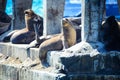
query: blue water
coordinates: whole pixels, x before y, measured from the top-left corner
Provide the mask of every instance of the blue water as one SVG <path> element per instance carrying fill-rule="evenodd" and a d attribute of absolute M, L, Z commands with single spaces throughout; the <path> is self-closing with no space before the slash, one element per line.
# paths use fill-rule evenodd
<path fill-rule="evenodd" d="M 7 0 L 6 10 L 7 14 L 12 15 L 12 0 Z"/>
<path fill-rule="evenodd" d="M 65 3 L 64 16 L 75 16 L 79 13 L 81 13 L 81 3 L 80 5 L 81 1 L 82 0 L 65 0 L 66 2 Z M 111 15 L 120 16 L 120 13 L 118 11 L 117 0 L 106 0 L 106 15 L 109 16 Z M 32 7 L 33 11 L 39 15 L 43 16 L 44 15 L 43 10 L 43 1 L 45 0 L 33 0 L 33 4 Z M 6 12 L 10 15 L 12 15 L 12 0 L 7 0 L 8 2 L 7 3 Z"/>
<path fill-rule="evenodd" d="M 66 0 L 66 2 L 65 2 L 65 11 L 64 11 L 64 16 L 75 16 L 77 13 L 80 12 L 80 9 L 81 9 L 80 0 L 73 0 L 78 2 L 74 2 L 74 3 L 70 2 L 70 0 Z M 35 11 L 35 13 L 37 13 L 39 15 L 43 16 L 43 0 L 33 0 L 32 10 Z M 12 15 L 12 0 L 7 0 L 7 7 L 6 7 L 6 12 L 7 12 L 7 14 Z M 72 0 L 71 1 L 72 1 Z M 78 3 L 79 3 L 79 4 Z M 38 5 L 39 5 L 39 6 Z"/>
<path fill-rule="evenodd" d="M 33 0 L 32 9 L 34 11 L 36 11 L 34 12 L 40 15 L 43 16 L 43 1 L 41 0 Z M 6 10 L 7 14 L 12 15 L 13 10 L 12 9 L 12 0 L 7 0 L 7 5 Z M 39 6 L 38 7 L 38 5 L 39 5 Z"/>

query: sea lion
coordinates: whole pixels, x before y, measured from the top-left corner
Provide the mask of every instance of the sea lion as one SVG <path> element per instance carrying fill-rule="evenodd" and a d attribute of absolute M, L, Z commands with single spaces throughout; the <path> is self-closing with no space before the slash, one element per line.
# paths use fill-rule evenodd
<path fill-rule="evenodd" d="M 67 17 L 69 18 L 65 18 L 67 19 L 71 22 L 76 31 L 76 34 L 77 38 L 76 36 L 77 40 L 76 38 L 77 42 L 77 43 L 81 41 L 81 17 Z"/>
<path fill-rule="evenodd" d="M 32 11 L 34 10 L 28 9 L 24 11 L 25 15 L 25 23 L 26 27 L 23 29 L 16 31 L 10 35 L 8 36 L 6 37 L 11 37 L 10 38 L 10 41 L 14 44 L 28 44 L 34 40 L 35 38 L 34 24 L 39 24 L 40 26 L 38 28 L 38 32 L 41 37 L 43 34 L 43 18 L 40 16 L 39 16 Z M 5 39 L 9 39 L 9 38 L 6 38 L 5 36 L 4 40 L 3 41 L 7 41 L 9 40 L 5 40 Z"/>
<path fill-rule="evenodd" d="M 56 50 L 60 50 L 68 48 L 72 46 L 76 43 L 76 32 L 74 28 L 73 27 L 73 26 L 68 19 L 65 19 L 62 21 L 63 25 L 63 29 L 61 34 L 60 32 L 60 34 L 55 36 L 51 38 L 46 40 L 40 44 L 39 49 L 39 57 L 42 63 L 43 62 L 44 62 L 46 58 L 46 55 L 48 51 Z"/>
<path fill-rule="evenodd" d="M 36 27 L 40 25 L 34 25 L 35 35 L 35 37 L 36 39 L 30 43 L 27 47 L 27 49 L 32 48 L 38 48 L 40 44 L 44 41 L 53 37 L 57 35 L 58 35 L 60 34 L 49 35 L 45 36 L 41 36 L 41 38 L 38 34 L 38 29 L 37 28 L 39 27 Z M 80 27 L 81 23 L 81 18 L 80 17 L 76 18 L 70 17 L 68 18 L 62 18 L 64 19 L 68 19 L 69 21 L 70 22 L 71 22 L 76 31 L 76 41 L 77 43 L 81 41 L 81 25 Z"/>
<path fill-rule="evenodd" d="M 101 42 L 102 40 L 105 45 L 105 49 L 108 51 L 110 51 L 115 50 L 120 51 L 120 22 L 118 22 L 115 18 L 115 16 L 110 16 L 110 18 L 109 16 L 103 24 L 102 26 L 102 30 L 101 34 L 102 32 L 102 37 Z"/>

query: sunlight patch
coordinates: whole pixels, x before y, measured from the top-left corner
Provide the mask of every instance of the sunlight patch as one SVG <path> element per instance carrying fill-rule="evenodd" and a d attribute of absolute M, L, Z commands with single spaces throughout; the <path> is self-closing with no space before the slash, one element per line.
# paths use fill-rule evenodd
<path fill-rule="evenodd" d="M 75 4 L 80 4 L 81 2 L 81 0 L 70 0 L 70 3 Z"/>

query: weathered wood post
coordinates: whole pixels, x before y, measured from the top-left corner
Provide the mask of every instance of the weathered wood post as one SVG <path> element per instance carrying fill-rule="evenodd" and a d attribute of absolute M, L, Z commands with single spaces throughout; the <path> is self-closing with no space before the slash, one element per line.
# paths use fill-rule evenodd
<path fill-rule="evenodd" d="M 61 24 L 62 26 L 61 22 L 62 18 L 63 18 L 63 14 L 64 8 L 65 0 L 44 0 L 44 35 L 53 34 L 60 33 L 61 31 Z"/>
<path fill-rule="evenodd" d="M 100 25 L 102 21 L 102 18 L 105 4 L 104 6 L 105 2 L 105 0 L 82 0 L 82 41 L 91 42 L 97 42 L 99 38 Z"/>
<path fill-rule="evenodd" d="M 5 12 L 7 0 L 0 0 L 0 11 L 1 11 Z"/>
<path fill-rule="evenodd" d="M 32 0 L 12 0 L 13 2 L 13 18 L 14 16 L 13 25 L 13 29 L 20 29 L 25 27 L 24 14 L 24 10 L 29 9 L 32 7 Z"/>
<path fill-rule="evenodd" d="M 119 11 L 120 13 L 120 0 L 117 0 Z"/>

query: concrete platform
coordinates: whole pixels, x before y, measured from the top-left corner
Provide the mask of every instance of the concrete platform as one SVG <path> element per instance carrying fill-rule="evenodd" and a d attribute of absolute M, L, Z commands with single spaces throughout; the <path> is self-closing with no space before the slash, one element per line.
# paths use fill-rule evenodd
<path fill-rule="evenodd" d="M 47 71 L 33 70 L 22 68 L 18 68 L 13 66 L 5 65 L 1 65 L 0 63 L 0 80 L 66 80 L 65 77 L 67 77 L 63 74 L 58 74 Z"/>
<path fill-rule="evenodd" d="M 23 62 L 18 59 L 19 58 L 8 57 L 4 55 L 0 54 L 0 80 L 66 80 L 65 77 L 66 79 L 66 74 L 59 73 L 55 73 L 53 70 L 55 69 L 52 67 L 50 67 L 46 68 L 41 65 L 39 61 L 40 60 L 34 60 L 34 61 L 29 58 L 28 58 L 24 61 Z"/>
<path fill-rule="evenodd" d="M 38 49 L 36 48 L 31 48 L 28 52 L 26 48 L 28 45 L 26 44 L 18 44 L 4 43 L 0 42 L 0 53 L 5 54 L 3 55 L 11 56 L 17 58 L 18 58 L 22 61 L 23 61 L 27 58 L 29 57 L 34 60 L 34 59 L 39 58 L 38 51 Z"/>
<path fill-rule="evenodd" d="M 49 71 L 31 70 L 32 69 L 18 68 L 13 66 L 5 65 L 1 65 L 0 63 L 0 80 L 120 80 L 120 75 L 101 75 L 97 74 L 99 75 L 95 74 L 66 74 L 68 75 L 64 74 L 58 73 L 60 74 L 49 72 Z"/>
<path fill-rule="evenodd" d="M 120 80 L 120 70 L 119 72 L 120 66 L 120 62 L 119 64 L 120 58 L 120 52 L 114 51 L 103 53 L 100 52 L 95 49 L 93 49 L 89 46 L 85 47 L 87 45 L 84 45 L 84 49 L 84 50 L 81 50 L 82 51 L 78 53 L 76 52 L 70 52 L 66 50 L 67 51 L 49 51 L 47 55 L 47 62 L 48 62 L 50 66 L 46 68 L 42 67 L 40 62 L 39 59 L 38 48 L 31 48 L 30 51 L 27 51 L 26 49 L 27 45 L 23 44 L 18 44 L 4 43 L 0 43 L 0 53 L 2 53 L 0 56 L 0 80 L 41 80 Z M 87 51 L 83 51 L 85 50 L 91 50 L 86 53 L 85 52 Z"/>
<path fill-rule="evenodd" d="M 65 73 L 70 73 L 87 74 L 97 74 L 114 75 L 120 75 L 120 70 L 119 72 L 120 66 L 120 52 L 116 51 L 111 51 L 109 52 L 103 51 L 103 49 L 99 47 L 98 46 L 97 44 L 91 44 L 83 42 L 81 42 L 74 46 L 70 49 L 68 49 L 64 51 L 54 51 L 48 52 L 48 56 L 47 59 L 49 60 L 47 60 L 49 64 L 57 69 L 64 70 Z M 77 50 L 75 52 L 75 49 L 79 49 Z M 96 47 L 97 45 L 97 48 L 94 47 Z M 69 51 L 72 50 L 74 51 Z"/>

